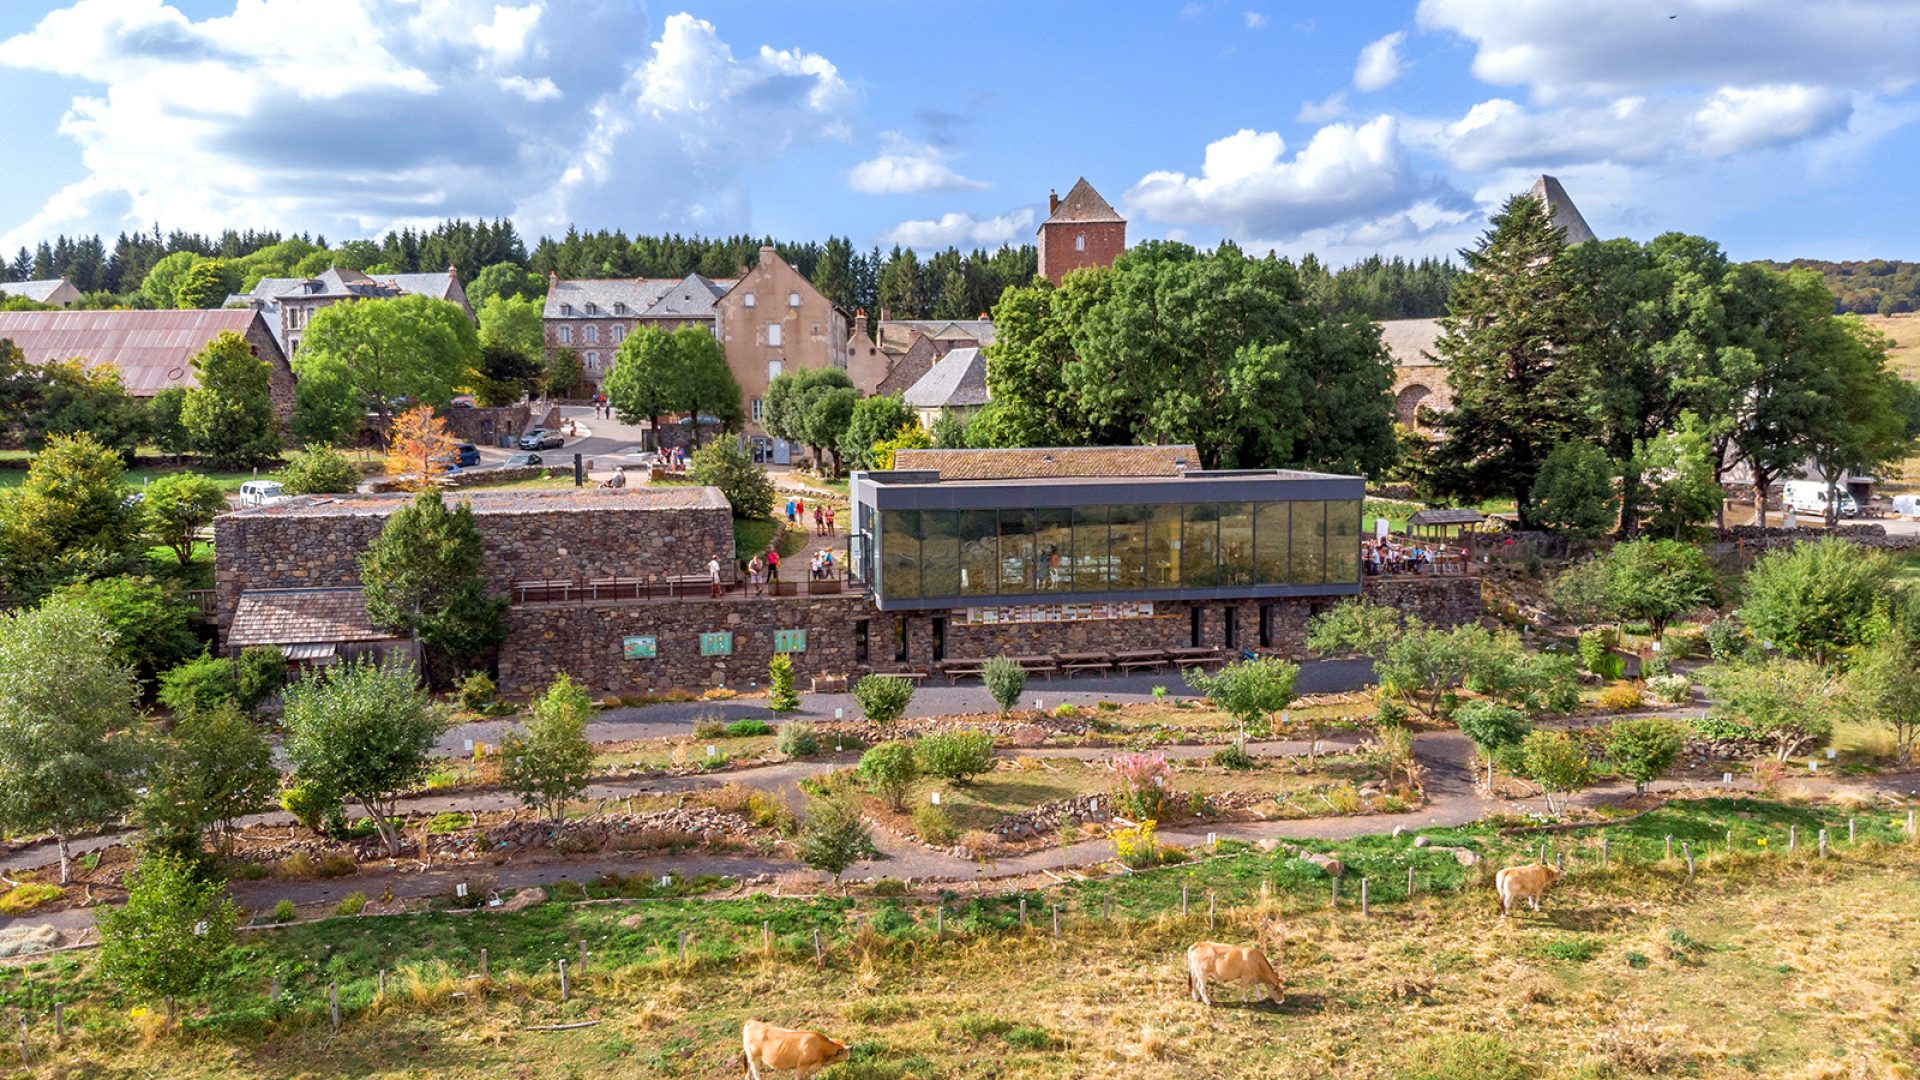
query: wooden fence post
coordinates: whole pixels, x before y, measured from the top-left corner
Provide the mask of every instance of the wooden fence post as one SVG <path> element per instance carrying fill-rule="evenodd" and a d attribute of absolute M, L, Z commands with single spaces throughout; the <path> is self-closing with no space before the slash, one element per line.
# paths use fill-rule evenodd
<path fill-rule="evenodd" d="M 1360 896 L 1361 910 L 1362 918 L 1370 916 L 1369 893 L 1369 889 L 1368 880 L 1364 877 L 1360 880 L 1361 892 Z"/>
<path fill-rule="evenodd" d="M 1827 853 L 1828 835 L 1827 830 L 1823 828 L 1819 831 L 1818 838 L 1818 850 L 1819 858 L 1825 859 Z"/>
<path fill-rule="evenodd" d="M 1850 846 L 1856 842 L 1856 816 L 1849 815 L 1848 826 L 1849 836 L 1848 841 Z"/>
<path fill-rule="evenodd" d="M 1415 894 L 1416 885 L 1415 882 L 1415 869 L 1411 864 L 1408 868 L 1406 896 L 1408 900 L 1411 900 Z"/>
<path fill-rule="evenodd" d="M 1052 922 L 1053 936 L 1057 938 L 1060 936 L 1060 929 L 1059 908 L 1057 904 L 1053 904 L 1051 913 L 1052 915 Z"/>
<path fill-rule="evenodd" d="M 1208 923 L 1210 933 L 1214 931 L 1216 927 L 1216 908 L 1217 896 L 1215 892 L 1210 890 L 1209 895 L 1209 900 Z"/>
<path fill-rule="evenodd" d="M 1566 853 L 1562 851 L 1556 854 L 1556 863 L 1557 869 L 1564 874 L 1566 867 Z"/>
<path fill-rule="evenodd" d="M 479 961 L 479 974 L 482 979 L 486 979 L 490 977 L 489 955 L 489 950 L 484 947 L 480 950 Z"/>
<path fill-rule="evenodd" d="M 1601 859 L 1603 871 L 1608 867 L 1610 842 L 1608 836 L 1602 835 L 1601 840 Z"/>
<path fill-rule="evenodd" d="M 1673 837 L 1670 833 L 1665 836 L 1665 851 L 1664 860 L 1670 861 L 1673 856 Z"/>
<path fill-rule="evenodd" d="M 578 944 L 578 956 L 577 971 L 584 972 L 587 966 L 589 953 L 586 940 L 582 939 Z"/>
<path fill-rule="evenodd" d="M 1686 861 L 1688 880 L 1691 881 L 1695 878 L 1695 865 L 1689 842 L 1683 842 L 1683 848 L 1684 856 Z"/>
<path fill-rule="evenodd" d="M 386 993 L 387 973 L 386 969 L 382 969 L 378 972 L 377 983 L 377 996 L 384 999 Z"/>
<path fill-rule="evenodd" d="M 771 937 L 770 920 L 763 921 L 763 952 L 770 953 L 772 948 Z"/>
<path fill-rule="evenodd" d="M 1340 879 L 1337 877 L 1333 877 L 1332 882 L 1330 906 L 1337 908 L 1339 897 L 1339 889 Z"/>
<path fill-rule="evenodd" d="M 569 1000 L 569 982 L 567 960 L 559 959 L 558 964 L 560 999 L 563 1004 Z"/>
<path fill-rule="evenodd" d="M 1184 919 L 1189 913 L 1189 884 L 1183 881 L 1181 891 L 1181 915 Z"/>
<path fill-rule="evenodd" d="M 1102 907 L 1102 921 L 1111 921 L 1111 902 L 1112 898 L 1110 893 L 1103 896 Z"/>
<path fill-rule="evenodd" d="M 1543 865 L 1547 865 L 1547 855 L 1548 843 L 1544 839 L 1541 843 L 1539 851 L 1539 862 Z"/>
<path fill-rule="evenodd" d="M 337 989 L 337 980 L 330 980 L 328 995 L 330 1015 L 332 1029 L 337 1032 L 340 1026 L 341 1020 Z"/>
<path fill-rule="evenodd" d="M 816 961 L 818 966 L 824 968 L 824 953 L 819 930 L 816 928 L 813 932 L 813 943 L 816 954 Z"/>
<path fill-rule="evenodd" d="M 63 1003 L 57 1000 L 53 1004 L 53 1015 L 56 1037 L 60 1039 L 65 1039 Z"/>
<path fill-rule="evenodd" d="M 678 933 L 678 943 L 679 961 L 683 967 L 687 962 L 687 945 L 688 935 L 687 931 L 683 929 Z"/>
<path fill-rule="evenodd" d="M 1023 895 L 1019 901 L 1019 920 L 1020 926 L 1023 931 L 1027 928 L 1028 924 L 1027 915 L 1027 900 Z"/>
<path fill-rule="evenodd" d="M 1726 832 L 1726 847 L 1728 852 L 1732 853 L 1734 846 L 1732 829 L 1730 827 Z"/>
<path fill-rule="evenodd" d="M 280 1002 L 282 990 L 281 981 L 277 974 L 272 980 L 270 990 L 270 1003 L 277 1007 Z"/>
<path fill-rule="evenodd" d="M 1797 844 L 1797 825 L 1790 825 L 1788 850 L 1790 854 L 1795 851 Z"/>
<path fill-rule="evenodd" d="M 936 910 L 936 942 L 943 940 L 944 934 L 944 904 L 940 904 Z"/>

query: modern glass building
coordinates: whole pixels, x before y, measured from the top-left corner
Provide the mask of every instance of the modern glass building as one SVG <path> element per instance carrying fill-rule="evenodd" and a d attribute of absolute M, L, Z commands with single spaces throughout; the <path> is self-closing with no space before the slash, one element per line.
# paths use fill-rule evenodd
<path fill-rule="evenodd" d="M 1163 475 L 961 478 L 939 468 L 855 473 L 850 487 L 856 516 L 849 546 L 849 573 L 869 586 L 881 611 L 902 611 L 1091 600 L 1220 600 L 1351 595 L 1360 592 L 1359 557 L 1362 478 L 1285 470 L 1189 471 L 1182 465 Z"/>

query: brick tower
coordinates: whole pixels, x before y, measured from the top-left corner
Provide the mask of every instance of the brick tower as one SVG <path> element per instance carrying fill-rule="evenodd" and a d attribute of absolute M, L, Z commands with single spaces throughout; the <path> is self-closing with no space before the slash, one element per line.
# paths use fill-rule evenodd
<path fill-rule="evenodd" d="M 1038 273 L 1057 284 L 1070 271 L 1086 267 L 1110 265 L 1126 247 L 1126 222 L 1083 176 L 1072 187 L 1064 199 L 1049 192 L 1049 218 L 1038 227 Z"/>

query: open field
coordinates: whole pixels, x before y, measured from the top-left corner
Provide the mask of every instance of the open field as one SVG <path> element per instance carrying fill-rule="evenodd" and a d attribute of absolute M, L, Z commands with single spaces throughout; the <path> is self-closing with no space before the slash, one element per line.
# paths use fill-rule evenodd
<path fill-rule="evenodd" d="M 1867 324 L 1889 337 L 1894 342 L 1890 357 L 1890 368 L 1910 382 L 1920 382 L 1920 314 L 1905 314 L 1894 316 L 1861 316 Z M 1920 490 L 1920 456 L 1906 460 L 1887 472 L 1885 488 L 1895 490 Z"/>
<path fill-rule="evenodd" d="M 672 900 L 593 906 L 541 905 L 521 914 L 331 920 L 253 936 L 182 1034 L 154 1036 L 151 1018 L 100 986 L 83 951 L 0 973 L 0 1008 L 28 1017 L 38 1076 L 738 1076 L 738 1024 L 749 1016 L 821 1028 L 853 1043 L 855 1059 L 826 1078 L 1091 1076 L 1624 1077 L 1647 1075 L 1840 1077 L 1912 1075 L 1920 1031 L 1912 1006 L 1920 935 L 1911 900 L 1920 847 L 1898 841 L 1899 814 L 1863 813 L 1860 845 L 1784 854 L 1786 826 L 1845 832 L 1845 812 L 1740 800 L 1678 804 L 1609 830 L 1611 861 L 1603 871 L 1592 833 L 1552 838 L 1573 859 L 1574 877 L 1548 896 L 1546 911 L 1499 923 L 1486 880 L 1540 838 L 1500 839 L 1483 827 L 1432 834 L 1488 857 L 1472 868 L 1406 837 L 1355 840 L 1335 848 L 1350 866 L 1339 911 L 1328 910 L 1328 881 L 1300 859 L 1252 852 L 1152 874 L 1080 882 L 1026 895 L 1032 924 L 1022 933 L 1013 897 L 948 896 L 945 942 L 933 941 L 931 902 L 880 898 Z M 1289 985 L 1285 1005 L 1245 1005 L 1224 991 L 1210 1012 L 1187 1000 L 1177 956 L 1193 939 L 1263 942 Z M 562 1005 L 553 968 L 584 940 L 593 954 Z M 69 1044 L 55 1052 L 46 1011 L 54 995 L 68 1002 Z M 1667 833 L 1701 853 L 1695 882 L 1679 859 L 1661 859 Z M 325 985 L 338 979 L 345 1026 L 328 1032 Z M 1361 919 L 1353 899 L 1362 873 L 1374 884 L 1372 918 Z M 1209 935 L 1204 897 L 1220 897 L 1220 925 Z M 1051 936 L 1048 906 L 1064 908 L 1063 936 Z M 488 948 L 492 980 L 467 979 Z M 1197 901 L 1186 919 L 1177 913 L 1183 883 Z M 813 964 L 813 932 L 827 950 L 824 969 Z M 589 1022 L 595 1026 L 535 1032 L 529 1026 Z M 1408 865 L 1420 884 L 1411 902 L 1403 894 Z M 265 996 L 276 978 L 285 989 L 277 1008 Z M 678 959 L 679 932 L 689 933 L 689 960 Z M 382 996 L 375 973 L 392 971 Z"/>

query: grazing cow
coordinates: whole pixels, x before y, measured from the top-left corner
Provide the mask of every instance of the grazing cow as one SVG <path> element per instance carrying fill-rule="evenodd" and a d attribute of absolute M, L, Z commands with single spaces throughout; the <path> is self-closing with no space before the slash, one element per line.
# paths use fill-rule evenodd
<path fill-rule="evenodd" d="M 1509 916 L 1515 901 L 1525 899 L 1537 913 L 1540 909 L 1540 900 L 1547 887 L 1561 879 L 1565 873 L 1543 862 L 1529 865 L 1504 868 L 1497 873 L 1495 882 L 1503 919 Z"/>
<path fill-rule="evenodd" d="M 1259 947 L 1201 942 L 1191 946 L 1187 952 L 1187 974 L 1190 992 L 1195 999 L 1210 1007 L 1211 1001 L 1206 989 L 1208 981 L 1239 985 L 1245 993 L 1248 988 L 1262 986 L 1267 988 L 1270 999 L 1276 1006 L 1285 1002 L 1284 984 Z"/>
<path fill-rule="evenodd" d="M 762 1080 L 756 1061 L 774 1070 L 792 1070 L 797 1078 L 803 1078 L 831 1064 L 846 1061 L 849 1055 L 847 1044 L 811 1030 L 781 1028 L 755 1020 L 748 1020 L 743 1026 L 743 1045 L 747 1076 L 752 1080 Z"/>

